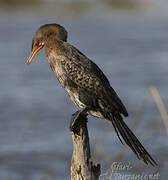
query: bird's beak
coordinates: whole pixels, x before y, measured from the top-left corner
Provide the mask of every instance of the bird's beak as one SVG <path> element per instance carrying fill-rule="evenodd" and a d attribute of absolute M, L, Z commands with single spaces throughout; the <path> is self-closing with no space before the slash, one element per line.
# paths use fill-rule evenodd
<path fill-rule="evenodd" d="M 31 52 L 31 54 L 28 60 L 27 59 L 27 64 L 30 64 L 31 63 L 33 59 L 40 50 L 41 49 L 45 46 L 43 45 L 45 44 L 41 43 L 39 45 L 34 47 Z"/>

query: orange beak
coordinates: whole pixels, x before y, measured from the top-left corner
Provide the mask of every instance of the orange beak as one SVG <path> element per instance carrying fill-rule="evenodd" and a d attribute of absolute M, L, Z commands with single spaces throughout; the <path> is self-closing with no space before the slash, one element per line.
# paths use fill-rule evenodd
<path fill-rule="evenodd" d="M 31 54 L 28 60 L 27 59 L 27 64 L 30 64 L 31 63 L 33 59 L 40 50 L 41 49 L 44 47 L 44 44 L 39 44 L 36 48 L 36 45 L 32 50 Z"/>

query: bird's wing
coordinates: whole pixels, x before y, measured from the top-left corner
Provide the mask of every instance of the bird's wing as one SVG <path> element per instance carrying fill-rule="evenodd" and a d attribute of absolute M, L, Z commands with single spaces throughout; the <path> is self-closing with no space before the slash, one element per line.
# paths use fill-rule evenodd
<path fill-rule="evenodd" d="M 126 116 L 128 116 L 127 110 L 114 90 L 110 85 L 109 81 L 99 67 L 82 53 L 79 50 L 72 46 L 67 43 L 66 42 L 66 47 L 68 45 L 69 52 L 67 55 L 65 65 L 65 70 L 70 79 L 74 82 L 80 87 L 87 90 L 88 91 L 92 94 L 93 94 L 100 99 L 108 99 L 109 105 L 114 106 L 113 108 L 115 109 Z"/>

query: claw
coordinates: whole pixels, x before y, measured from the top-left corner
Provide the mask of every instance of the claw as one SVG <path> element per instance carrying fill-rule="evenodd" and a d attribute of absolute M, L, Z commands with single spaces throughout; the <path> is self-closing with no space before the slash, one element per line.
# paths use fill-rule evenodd
<path fill-rule="evenodd" d="M 87 115 L 86 111 L 87 113 L 87 108 L 84 108 L 78 111 L 73 114 L 72 115 L 72 116 L 69 128 L 70 130 L 70 131 L 74 132 L 77 128 L 76 126 L 78 121 L 80 118 L 80 116 L 87 116 Z"/>

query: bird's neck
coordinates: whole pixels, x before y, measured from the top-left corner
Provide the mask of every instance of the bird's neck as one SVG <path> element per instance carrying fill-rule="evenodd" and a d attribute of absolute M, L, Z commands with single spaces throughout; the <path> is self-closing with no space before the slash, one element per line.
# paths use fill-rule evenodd
<path fill-rule="evenodd" d="M 60 55 L 64 48 L 64 47 L 63 43 L 65 42 L 55 37 L 48 37 L 45 41 L 45 49 L 46 55 L 49 55 L 51 52 L 56 55 Z"/>

